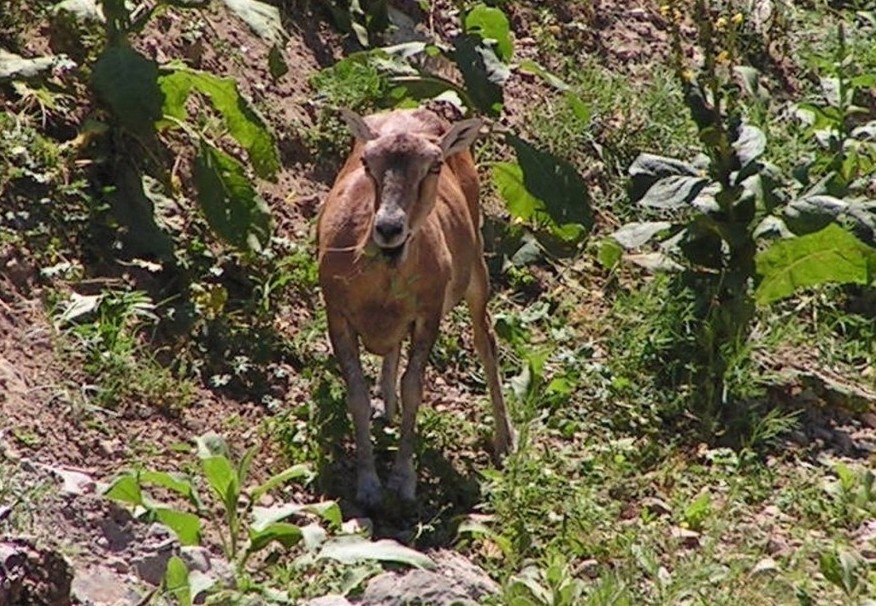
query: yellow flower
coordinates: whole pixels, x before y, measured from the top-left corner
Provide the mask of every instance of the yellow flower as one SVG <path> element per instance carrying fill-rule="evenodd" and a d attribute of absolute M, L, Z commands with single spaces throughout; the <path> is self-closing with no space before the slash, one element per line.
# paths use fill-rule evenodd
<path fill-rule="evenodd" d="M 738 12 L 732 16 L 731 20 L 733 24 L 737 26 L 741 24 L 743 22 L 744 18 L 741 12 Z"/>
<path fill-rule="evenodd" d="M 669 4 L 664 4 L 660 6 L 660 12 L 662 16 L 667 17 L 669 13 L 670 9 L 670 8 Z"/>
<path fill-rule="evenodd" d="M 726 26 L 728 22 L 726 18 L 722 16 L 717 19 L 715 23 L 715 27 L 719 30 L 723 30 Z"/>
<path fill-rule="evenodd" d="M 682 77 L 686 82 L 690 82 L 693 81 L 694 77 L 694 73 L 691 69 L 687 69 L 682 72 Z"/>
<path fill-rule="evenodd" d="M 716 60 L 717 63 L 723 65 L 729 63 L 730 56 L 727 50 L 723 50 L 718 53 Z"/>

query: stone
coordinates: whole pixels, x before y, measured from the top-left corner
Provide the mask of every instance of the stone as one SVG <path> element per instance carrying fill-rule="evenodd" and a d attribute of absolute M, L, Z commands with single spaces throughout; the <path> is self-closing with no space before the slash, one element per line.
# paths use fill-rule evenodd
<path fill-rule="evenodd" d="M 79 471 L 58 467 L 49 467 L 48 469 L 61 478 L 63 483 L 61 490 L 63 494 L 78 496 L 93 493 L 96 488 L 96 482 L 88 475 Z"/>
<path fill-rule="evenodd" d="M 197 570 L 205 573 L 211 571 L 211 557 L 209 552 L 206 548 L 198 546 L 182 546 L 180 549 L 180 556 L 190 570 Z"/>
<path fill-rule="evenodd" d="M 373 523 L 370 518 L 362 517 L 356 517 L 343 522 L 342 527 L 342 532 L 345 534 L 361 534 L 367 536 L 371 536 L 373 532 Z"/>
<path fill-rule="evenodd" d="M 146 554 L 138 556 L 132 560 L 133 567 L 139 578 L 145 582 L 155 586 L 160 585 L 164 578 L 168 562 L 173 555 L 173 551 L 169 549 L 168 550 L 156 551 Z"/>
<path fill-rule="evenodd" d="M 359 603 L 365 606 L 402 606 L 413 603 L 421 603 L 433 606 L 478 606 L 487 595 L 498 593 L 500 588 L 483 570 L 462 556 L 450 551 L 440 551 L 429 554 L 436 564 L 436 568 L 432 570 L 415 569 L 404 572 L 387 572 L 379 575 L 370 580 Z"/>
<path fill-rule="evenodd" d="M 71 584 L 73 573 L 66 559 L 57 552 L 41 548 L 29 541 L 22 539 L 5 539 L 0 542 L 0 605 L 37 604 L 48 606 L 71 606 Z"/>
<path fill-rule="evenodd" d="M 134 604 L 141 602 L 141 597 L 131 588 L 126 585 L 123 578 L 105 566 L 95 566 L 85 569 L 77 570 L 72 584 L 72 594 L 76 603 L 97 606 L 112 606 Z"/>

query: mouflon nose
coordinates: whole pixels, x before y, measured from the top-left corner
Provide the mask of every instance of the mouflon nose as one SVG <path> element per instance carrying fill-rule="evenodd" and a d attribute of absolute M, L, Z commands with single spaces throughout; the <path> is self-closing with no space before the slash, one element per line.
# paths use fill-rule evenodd
<path fill-rule="evenodd" d="M 381 241 L 388 244 L 392 243 L 400 237 L 404 230 L 404 226 L 401 221 L 391 220 L 377 221 L 375 225 L 375 230 Z"/>

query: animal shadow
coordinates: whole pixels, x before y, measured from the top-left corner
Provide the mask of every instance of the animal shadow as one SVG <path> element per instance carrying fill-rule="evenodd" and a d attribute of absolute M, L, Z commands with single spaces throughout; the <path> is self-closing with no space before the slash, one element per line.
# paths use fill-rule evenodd
<path fill-rule="evenodd" d="M 320 491 L 340 504 L 344 519 L 367 518 L 371 521 L 373 539 L 389 538 L 420 549 L 448 547 L 455 541 L 457 524 L 460 517 L 470 513 L 483 498 L 476 463 L 450 457 L 441 446 L 428 443 L 421 437 L 416 461 L 418 477 L 416 502 L 404 502 L 385 486 L 391 471 L 397 442 L 397 430 L 388 429 L 382 418 L 373 423 L 373 434 L 376 438 L 375 455 L 379 475 L 384 484 L 384 498 L 382 506 L 375 510 L 366 510 L 355 501 L 356 481 L 355 450 L 349 436 L 339 441 L 334 424 L 324 424 L 328 434 L 323 441 L 317 480 Z"/>

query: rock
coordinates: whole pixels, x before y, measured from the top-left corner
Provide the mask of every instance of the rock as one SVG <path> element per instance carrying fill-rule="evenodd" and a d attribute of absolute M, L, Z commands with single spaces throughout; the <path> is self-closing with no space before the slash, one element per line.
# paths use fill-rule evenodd
<path fill-rule="evenodd" d="M 156 522 L 151 524 L 146 534 L 147 539 L 155 541 L 161 541 L 174 537 L 173 533 L 170 528 L 162 524 Z"/>
<path fill-rule="evenodd" d="M 484 571 L 460 555 L 449 551 L 440 551 L 429 555 L 437 564 L 435 570 L 424 570 L 416 569 L 403 572 L 387 572 L 374 577 L 368 584 L 360 602 L 364 606 L 402 606 L 413 603 L 421 603 L 433 606 L 478 606 L 487 595 L 498 593 L 500 588 Z"/>
<path fill-rule="evenodd" d="M 72 595 L 76 602 L 91 606 L 111 606 L 135 604 L 141 602 L 141 597 L 131 588 L 126 585 L 123 578 L 108 568 L 101 566 L 95 566 L 82 570 L 77 570 L 72 585 Z"/>
<path fill-rule="evenodd" d="M 117 573 L 126 574 L 130 572 L 130 567 L 127 561 L 122 558 L 116 557 L 109 557 L 105 559 L 105 564 L 111 569 Z"/>
<path fill-rule="evenodd" d="M 353 518 L 343 522 L 342 531 L 345 534 L 362 534 L 366 536 L 371 536 L 373 532 L 373 523 L 369 518 L 361 517 Z"/>
<path fill-rule="evenodd" d="M 766 547 L 766 552 L 772 556 L 784 557 L 791 553 L 791 549 L 787 541 L 780 536 L 773 536 L 769 538 Z"/>
<path fill-rule="evenodd" d="M 642 500 L 642 505 L 655 515 L 660 516 L 666 516 L 672 514 L 672 507 L 665 501 L 656 497 L 647 497 Z"/>
<path fill-rule="evenodd" d="M 62 467 L 47 467 L 47 469 L 62 479 L 63 484 L 61 490 L 62 494 L 78 496 L 94 493 L 96 486 L 96 482 L 88 475 L 80 471 Z"/>
<path fill-rule="evenodd" d="M 210 561 L 211 557 L 209 552 L 206 548 L 198 546 L 184 546 L 180 548 L 180 556 L 190 570 L 197 570 L 205 573 L 210 571 L 211 567 Z"/>
<path fill-rule="evenodd" d="M 700 546 L 700 533 L 691 529 L 675 526 L 671 528 L 671 536 L 674 538 L 679 539 L 684 546 L 688 548 L 695 548 Z"/>
<path fill-rule="evenodd" d="M 206 548 L 198 546 L 183 546 L 179 548 L 179 555 L 186 564 L 190 571 L 201 573 L 206 577 L 214 581 L 229 584 L 233 584 L 234 578 L 234 570 L 230 562 L 223 558 L 212 553 Z"/>
<path fill-rule="evenodd" d="M 139 578 L 145 582 L 155 586 L 160 585 L 164 578 L 168 562 L 173 555 L 173 549 L 155 550 L 148 554 L 138 556 L 132 560 L 133 566 Z"/>
<path fill-rule="evenodd" d="M 73 575 L 69 565 L 62 555 L 54 551 L 39 548 L 30 542 L 21 539 L 0 540 L 0 605 L 20 605 L 29 604 L 47 606 L 69 606 L 71 602 L 71 582 Z"/>
<path fill-rule="evenodd" d="M 772 557 L 767 557 L 762 559 L 756 564 L 752 570 L 752 574 L 756 574 L 760 573 L 771 572 L 778 570 L 778 564 Z"/>

